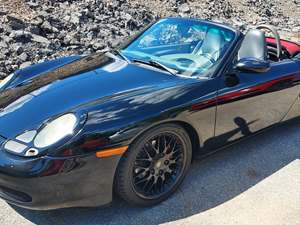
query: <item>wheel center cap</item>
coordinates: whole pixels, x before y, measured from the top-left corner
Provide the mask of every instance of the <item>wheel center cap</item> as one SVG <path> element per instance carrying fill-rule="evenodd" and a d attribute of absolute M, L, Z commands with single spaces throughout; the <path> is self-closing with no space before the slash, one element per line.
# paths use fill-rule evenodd
<path fill-rule="evenodd" d="M 155 166 L 156 168 L 160 168 L 162 164 L 162 160 L 161 162 L 160 160 L 156 162 Z"/>

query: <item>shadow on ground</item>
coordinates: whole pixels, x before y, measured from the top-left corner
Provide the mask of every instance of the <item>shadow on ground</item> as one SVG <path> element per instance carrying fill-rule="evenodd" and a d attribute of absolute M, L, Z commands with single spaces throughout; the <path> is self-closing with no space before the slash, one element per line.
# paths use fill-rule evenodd
<path fill-rule="evenodd" d="M 51 211 L 32 211 L 15 207 L 14 208 L 18 213 L 33 223 L 46 225 L 51 224 L 70 224 L 74 225 L 81 224 L 137 224 L 150 225 L 173 221 L 191 216 L 205 211 L 224 203 L 240 194 L 258 183 L 294 160 L 300 158 L 300 151 L 298 147 L 300 144 L 300 119 L 272 129 L 254 137 L 248 139 L 215 154 L 203 160 L 195 160 L 187 178 L 181 187 L 172 198 L 161 204 L 151 208 L 138 208 L 130 206 L 118 199 L 115 199 L 112 205 L 106 208 L 82 209 L 66 209 Z"/>

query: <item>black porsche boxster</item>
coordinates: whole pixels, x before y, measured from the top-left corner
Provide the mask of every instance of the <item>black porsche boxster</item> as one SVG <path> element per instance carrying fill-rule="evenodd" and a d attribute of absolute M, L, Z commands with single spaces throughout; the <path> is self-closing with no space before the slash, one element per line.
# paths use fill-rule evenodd
<path fill-rule="evenodd" d="M 239 31 L 226 25 L 202 20 L 179 18 L 166 18 L 152 24 L 120 48 L 97 53 L 87 56 L 72 56 L 45 62 L 17 71 L 0 82 L 0 197 L 11 203 L 22 207 L 34 209 L 51 209 L 67 207 L 91 207 L 110 203 L 114 192 L 130 203 L 145 206 L 156 204 L 168 198 L 178 187 L 187 173 L 193 157 L 208 154 L 224 146 L 278 123 L 298 117 L 300 113 L 299 89 L 300 73 L 300 45 L 281 39 L 276 30 L 270 26 L 261 26 L 250 30 L 244 35 Z M 266 29 L 273 37 L 266 37 Z"/>

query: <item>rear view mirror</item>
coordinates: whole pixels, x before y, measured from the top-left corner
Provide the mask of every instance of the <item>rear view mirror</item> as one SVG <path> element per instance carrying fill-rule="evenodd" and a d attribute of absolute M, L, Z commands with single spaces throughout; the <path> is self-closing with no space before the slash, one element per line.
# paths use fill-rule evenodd
<path fill-rule="evenodd" d="M 270 62 L 268 61 L 258 59 L 254 58 L 241 58 L 235 66 L 235 70 L 236 69 L 243 72 L 247 72 L 252 73 L 250 72 L 259 73 L 267 72 L 270 68 Z"/>

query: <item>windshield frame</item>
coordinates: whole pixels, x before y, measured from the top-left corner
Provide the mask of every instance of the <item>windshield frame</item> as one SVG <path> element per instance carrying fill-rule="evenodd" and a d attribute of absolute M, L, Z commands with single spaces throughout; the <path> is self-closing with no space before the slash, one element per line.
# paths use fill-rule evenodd
<path fill-rule="evenodd" d="M 177 22 L 175 21 L 184 22 L 184 21 L 191 22 L 197 22 L 202 23 L 205 25 L 227 30 L 233 33 L 233 37 L 230 44 L 229 43 L 228 47 L 221 57 L 219 61 L 205 72 L 201 72 L 192 76 L 188 76 L 177 72 L 176 76 L 191 78 L 215 77 L 219 72 L 222 67 L 224 61 L 228 61 L 226 59 L 227 57 L 234 48 L 241 34 L 241 32 L 230 26 L 226 24 L 216 22 L 207 20 L 198 19 L 190 18 L 170 17 L 167 17 L 151 23 L 145 28 L 140 32 L 135 35 L 126 42 L 121 45 L 119 49 L 120 51 L 124 50 L 136 41 L 142 36 L 150 29 L 154 26 L 162 22 L 166 21 Z"/>

